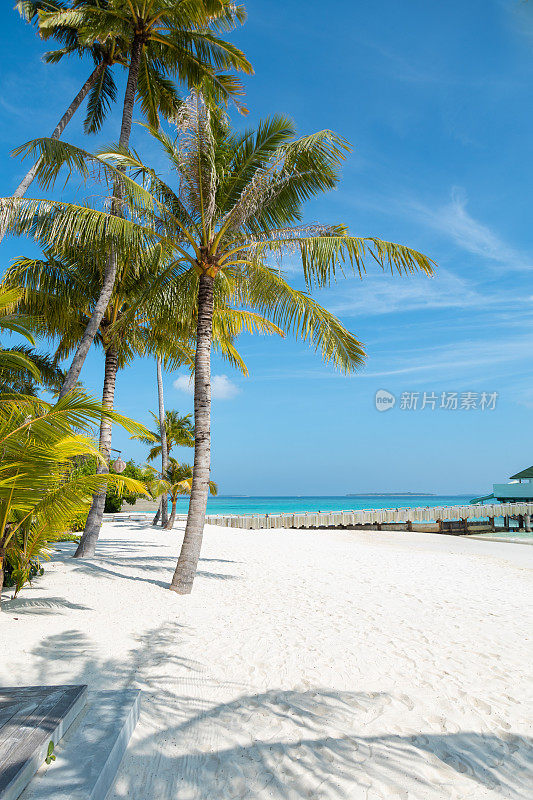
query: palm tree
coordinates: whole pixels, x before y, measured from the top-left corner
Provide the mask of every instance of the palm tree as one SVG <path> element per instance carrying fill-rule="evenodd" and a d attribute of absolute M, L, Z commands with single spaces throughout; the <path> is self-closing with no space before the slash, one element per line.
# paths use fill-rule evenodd
<path fill-rule="evenodd" d="M 121 259 L 112 297 L 95 340 L 105 353 L 104 381 L 102 404 L 105 409 L 113 409 L 117 374 L 136 356 L 157 355 L 173 368 L 184 364 L 192 368 L 194 329 L 189 325 L 178 330 L 175 322 L 169 323 L 170 312 L 165 296 L 151 289 L 160 267 L 157 247 L 140 259 L 128 251 Z M 54 257 L 52 248 L 47 259 L 19 258 L 8 269 L 4 278 L 4 286 L 24 287 L 24 298 L 19 300 L 19 308 L 35 318 L 35 330 L 42 336 L 60 341 L 54 356 L 54 361 L 67 357 L 76 345 L 90 315 L 93 302 L 98 295 L 100 275 L 104 267 L 105 255 L 99 260 L 94 248 L 86 255 L 79 246 L 60 258 Z M 94 554 L 103 518 L 106 492 L 103 486 L 93 500 L 75 557 L 88 557 Z M 168 411 L 165 420 L 165 432 L 169 446 L 194 446 L 193 427 L 189 415 L 180 416 L 177 411 Z M 232 344 L 233 331 L 224 322 L 217 327 L 215 346 L 238 367 L 244 368 Z M 97 466 L 98 474 L 108 471 L 111 443 L 111 421 L 104 416 L 100 425 L 100 451 L 105 458 Z M 156 458 L 162 451 L 159 434 L 144 430 L 143 434 L 135 437 L 152 447 L 148 458 Z M 149 300 L 158 304 L 158 318 L 151 320 L 146 317 L 145 304 Z M 263 320 L 262 329 L 277 332 L 276 328 Z M 233 312 L 233 325 L 241 312 Z"/>
<path fill-rule="evenodd" d="M 45 54 L 44 59 L 47 63 L 57 63 L 67 56 L 75 54 L 81 57 L 89 55 L 94 63 L 94 68 L 64 113 L 51 134 L 51 138 L 58 139 L 87 96 L 89 97 L 87 114 L 84 123 L 85 133 L 95 133 L 100 129 L 109 108 L 116 98 L 116 87 L 111 68 L 115 64 L 128 66 L 128 40 L 124 36 L 124 30 L 116 30 L 116 19 L 111 20 L 110 31 L 103 31 L 104 20 L 99 15 L 97 22 L 100 39 L 94 39 L 91 35 L 91 17 L 87 12 L 91 10 L 96 13 L 104 8 L 102 0 L 85 0 L 75 3 L 74 10 L 59 0 L 18 0 L 15 7 L 25 21 L 37 23 L 39 35 L 44 39 L 56 38 L 62 46 Z M 160 112 L 168 118 L 176 112 L 179 102 L 173 83 L 167 79 L 160 59 L 147 42 L 149 52 L 144 54 L 138 90 L 143 110 L 150 124 L 157 126 Z M 210 62 L 203 63 L 201 54 L 192 57 L 188 47 L 182 48 L 181 59 L 189 65 L 182 65 L 182 72 L 189 80 L 210 70 Z M 23 197 L 37 175 L 39 162 L 35 162 L 12 194 L 14 198 Z M 219 94 L 232 90 L 226 76 L 222 76 Z M 0 243 L 6 230 L 0 229 Z M 174 72 L 174 64 L 168 64 L 169 69 Z M 245 18 L 241 11 L 240 22 Z M 236 83 L 233 90 L 239 91 Z"/>
<path fill-rule="evenodd" d="M 77 248 L 68 258 L 55 258 L 50 251 L 46 260 L 40 259 L 19 258 L 7 271 L 4 281 L 7 286 L 14 284 L 26 288 L 26 296 L 19 307 L 41 321 L 36 324 L 38 333 L 52 339 L 61 338 L 54 359 L 64 358 L 74 349 L 91 313 L 92 304 L 98 295 L 100 276 L 105 264 L 92 253 L 84 259 Z M 162 324 L 152 329 L 136 299 L 149 287 L 157 268 L 157 255 L 146 256 L 142 268 L 128 253 L 119 263 L 118 275 L 110 303 L 101 321 L 95 341 L 105 352 L 105 362 L 102 407 L 113 410 L 117 373 L 135 357 L 162 353 L 173 366 L 191 363 L 192 356 L 189 347 L 176 338 L 174 327 L 170 333 Z M 94 498 L 76 556 L 89 556 L 94 554 L 103 517 L 106 491 L 102 486 Z M 100 427 L 100 450 L 104 458 L 98 462 L 97 472 L 107 473 L 111 444 L 111 419 L 102 416 Z M 134 309 L 135 313 L 129 316 L 127 326 L 122 321 L 124 311 Z M 143 441 L 154 443 L 154 438 L 145 429 L 142 435 Z"/>
<path fill-rule="evenodd" d="M 144 437 L 138 437 L 143 443 L 151 446 L 148 456 L 149 462 L 161 455 L 162 466 L 161 475 L 165 474 L 168 467 L 168 460 L 173 446 L 194 447 L 194 430 L 190 414 L 180 415 L 176 410 L 164 411 L 162 377 L 161 370 L 162 360 L 158 356 L 157 361 L 158 395 L 159 401 L 159 416 L 150 411 L 160 430 L 151 432 L 152 439 L 148 440 Z M 168 521 L 168 499 L 166 493 L 162 493 L 158 510 L 151 525 L 157 525 L 160 517 L 163 528 Z M 154 440 L 157 444 L 153 444 Z"/>
<path fill-rule="evenodd" d="M 240 83 L 231 76 L 218 74 L 219 70 L 236 69 L 251 73 L 251 67 L 241 51 L 216 35 L 216 29 L 229 29 L 245 19 L 244 10 L 229 0 L 192 0 L 186 3 L 170 3 L 166 0 L 106 0 L 102 3 L 91 0 L 73 0 L 72 7 L 39 12 L 40 31 L 45 35 L 63 27 L 75 31 L 81 43 L 87 46 L 114 41 L 127 42 L 129 55 L 128 77 L 124 99 L 119 145 L 122 150 L 128 150 L 136 93 L 140 92 L 142 109 L 151 125 L 157 125 L 159 109 L 168 116 L 176 113 L 176 99 L 173 86 L 165 75 L 176 76 L 190 87 L 201 83 L 217 102 L 241 93 Z M 60 392 L 61 398 L 75 385 L 110 299 L 117 270 L 115 251 L 111 249 L 103 276 L 100 294 L 74 355 Z M 120 184 L 115 181 L 110 213 L 121 216 Z"/>
<path fill-rule="evenodd" d="M 19 582 L 24 579 L 31 556 L 35 557 L 61 534 L 77 514 L 85 508 L 93 493 L 99 490 L 104 480 L 109 480 L 118 488 L 148 494 L 140 482 L 122 476 L 78 475 L 75 469 L 75 456 L 103 458 L 89 435 L 92 425 L 104 415 L 121 424 L 132 433 L 143 433 L 143 427 L 121 415 L 104 410 L 83 392 L 76 390 L 53 405 L 40 399 L 23 395 L 5 395 L 0 406 L 0 447 L 2 454 L 0 469 L 0 599 L 3 583 L 4 559 L 9 552 L 19 564 Z"/>
<path fill-rule="evenodd" d="M 169 456 L 174 447 L 194 447 L 194 427 L 191 418 L 191 414 L 180 415 L 178 411 L 174 410 L 166 410 L 164 418 L 164 433 L 167 444 L 167 451 Z M 134 437 L 150 447 L 148 455 L 148 460 L 153 461 L 162 454 L 162 441 L 160 431 L 150 431 L 150 438 L 140 436 Z M 159 416 L 150 411 L 155 423 L 159 426 Z"/>
<path fill-rule="evenodd" d="M 179 464 L 174 458 L 170 458 L 168 468 L 164 474 L 160 486 L 166 490 L 170 495 L 171 501 L 171 514 L 167 523 L 164 527 L 168 530 L 172 529 L 175 521 L 177 501 L 179 495 L 190 495 L 192 487 L 193 471 L 190 465 L 185 463 Z M 218 493 L 218 488 L 216 483 L 210 480 L 209 483 L 209 494 L 216 496 Z"/>
<path fill-rule="evenodd" d="M 105 247 L 111 235 L 125 246 L 143 248 L 159 243 L 167 265 L 149 288 L 153 296 L 162 297 L 185 320 L 195 319 L 196 335 L 194 394 L 195 445 L 192 489 L 184 541 L 171 586 L 178 593 L 190 593 L 200 553 L 208 492 L 210 461 L 210 353 L 219 325 L 232 325 L 235 334 L 255 321 L 242 310 L 254 309 L 283 330 L 313 344 L 326 362 L 348 373 L 363 364 L 364 349 L 334 316 L 315 302 L 307 292 L 293 289 L 270 260 L 288 253 L 300 255 L 306 288 L 323 287 L 334 281 L 345 263 L 362 277 L 368 260 L 403 275 L 418 271 L 431 275 L 433 262 L 416 250 L 372 237 L 352 237 L 344 225 L 301 225 L 303 201 L 337 186 L 340 166 L 349 148 L 344 140 L 327 130 L 296 139 L 292 121 L 277 115 L 259 124 L 257 130 L 234 133 L 221 113 L 212 111 L 195 92 L 180 110 L 175 140 L 152 127 L 151 134 L 161 143 L 178 178 L 176 191 L 135 155 L 114 147 L 96 157 L 63 142 L 36 141 L 30 146 L 41 154 L 54 175 L 64 162 L 86 175 L 92 167 L 109 181 L 120 182 L 123 201 L 129 210 L 129 219 L 118 219 L 95 210 L 53 201 L 25 201 L 16 205 L 4 198 L 5 215 L 18 214 L 12 224 L 15 232 L 31 232 L 40 243 L 53 239 L 60 248 L 75 240 L 79 246 Z M 238 324 L 229 316 L 237 307 L 242 311 Z M 122 173 L 131 169 L 138 181 Z"/>
<path fill-rule="evenodd" d="M 41 38 L 56 38 L 63 46 L 59 49 L 45 53 L 44 60 L 48 63 L 57 63 L 65 56 L 75 54 L 82 57 L 89 54 L 94 63 L 93 70 L 72 101 L 51 134 L 51 138 L 58 139 L 86 97 L 89 96 L 88 111 L 84 124 L 85 132 L 90 133 L 97 132 L 100 128 L 109 107 L 116 97 L 116 88 L 110 67 L 116 63 L 124 65 L 128 62 L 123 51 L 123 44 L 117 38 L 104 43 L 96 42 L 86 45 L 81 42 L 75 27 L 58 23 L 47 28 L 46 35 L 40 30 Z M 15 7 L 26 22 L 39 22 L 40 14 L 48 12 L 59 13 L 65 9 L 64 3 L 53 0 L 19 0 Z M 39 166 L 38 160 L 29 170 L 13 193 L 13 197 L 18 198 L 23 197 L 37 174 Z M 0 243 L 6 230 L 0 229 Z M 91 0 L 93 5 L 97 5 L 100 0 Z"/>

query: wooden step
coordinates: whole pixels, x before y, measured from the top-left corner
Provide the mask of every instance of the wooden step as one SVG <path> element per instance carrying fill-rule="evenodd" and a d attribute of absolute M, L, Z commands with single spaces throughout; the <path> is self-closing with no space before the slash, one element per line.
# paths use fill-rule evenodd
<path fill-rule="evenodd" d="M 140 692 L 136 690 L 117 690 L 113 691 L 89 691 L 85 708 L 57 748 L 56 760 L 48 766 L 43 764 L 38 772 L 21 796 L 19 800 L 104 800 L 114 782 L 119 766 L 138 719 L 140 707 Z"/>
<path fill-rule="evenodd" d="M 51 741 L 56 745 L 85 706 L 88 687 L 84 685 L 67 685 L 65 686 L 0 687 L 0 800 L 16 800 L 31 780 L 44 761 Z"/>

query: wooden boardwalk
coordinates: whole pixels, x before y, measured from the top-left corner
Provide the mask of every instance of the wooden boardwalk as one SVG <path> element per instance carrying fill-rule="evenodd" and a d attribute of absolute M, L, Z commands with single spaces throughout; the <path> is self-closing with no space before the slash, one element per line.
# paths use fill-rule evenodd
<path fill-rule="evenodd" d="M 357 528 L 371 526 L 403 526 L 407 529 L 414 524 L 419 530 L 421 525 L 434 526 L 435 530 L 452 533 L 462 531 L 468 521 L 493 520 L 500 517 L 508 518 L 515 517 L 528 520 L 533 513 L 533 503 L 518 503 L 433 507 L 371 509 L 347 511 L 256 515 L 209 515 L 205 520 L 210 524 L 236 528 L 258 530 L 263 529 L 286 528 L 306 529 L 319 528 Z"/>

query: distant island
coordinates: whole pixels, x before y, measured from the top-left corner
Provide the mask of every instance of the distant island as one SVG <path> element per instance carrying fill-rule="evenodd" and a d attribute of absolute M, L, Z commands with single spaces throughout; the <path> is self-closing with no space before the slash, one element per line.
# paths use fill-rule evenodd
<path fill-rule="evenodd" d="M 379 493 L 358 493 L 360 494 L 349 493 L 344 496 L 348 497 L 406 497 L 410 496 L 431 497 L 436 496 L 435 493 L 411 492 L 383 492 Z"/>

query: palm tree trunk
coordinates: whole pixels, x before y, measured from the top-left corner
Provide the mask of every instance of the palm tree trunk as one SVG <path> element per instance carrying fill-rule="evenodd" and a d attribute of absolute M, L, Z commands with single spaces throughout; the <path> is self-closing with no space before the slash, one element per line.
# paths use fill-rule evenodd
<path fill-rule="evenodd" d="M 166 479 L 165 477 L 168 466 L 168 446 L 166 434 L 163 384 L 162 375 L 162 368 L 161 359 L 157 356 L 157 377 L 158 391 L 159 413 L 159 420 L 161 443 L 162 477 Z M 168 521 L 168 496 L 165 492 L 161 498 L 161 524 L 164 529 Z"/>
<path fill-rule="evenodd" d="M 183 542 L 177 565 L 169 588 L 180 594 L 187 594 L 191 592 L 200 554 L 209 488 L 210 468 L 210 408 L 211 404 L 210 361 L 212 334 L 214 278 L 206 274 L 202 274 L 199 280 L 197 334 L 195 362 L 194 407 L 195 437 L 194 461 L 192 483 L 186 528 Z"/>
<path fill-rule="evenodd" d="M 103 517 L 107 489 L 103 488 L 93 496 L 93 501 L 87 519 L 84 531 L 74 557 L 79 558 L 94 556 Z M 105 409 L 113 410 L 114 400 L 116 377 L 118 370 L 118 354 L 115 348 L 111 346 L 107 349 L 105 359 L 105 369 L 102 405 Z M 98 463 L 97 474 L 107 474 L 109 470 L 110 451 L 112 430 L 112 423 L 108 418 L 102 417 L 100 425 L 100 451 L 104 457 L 105 463 Z"/>
<path fill-rule="evenodd" d="M 168 530 L 172 530 L 175 520 L 176 514 L 177 498 L 173 497 L 172 500 L 172 505 L 171 514 L 164 528 Z"/>
<path fill-rule="evenodd" d="M 157 510 L 157 511 L 152 521 L 152 526 L 157 526 L 161 515 L 161 500 Z"/>
<path fill-rule="evenodd" d="M 73 100 L 53 131 L 50 138 L 55 139 L 59 139 L 62 133 L 74 114 L 77 110 L 98 79 L 101 73 L 106 66 L 104 62 L 100 62 L 95 68 Z M 25 176 L 13 193 L 12 197 L 17 198 L 23 197 L 36 176 L 40 162 L 39 158 Z M 5 226 L 0 232 L 0 243 L 5 235 Z"/>
<path fill-rule="evenodd" d="M 112 250 L 106 264 L 101 291 L 91 316 L 68 371 L 59 394 L 59 399 L 73 389 L 78 379 L 85 360 L 109 303 L 115 282 L 117 265 L 116 253 Z M 133 111 L 138 82 L 139 71 L 144 44 L 142 38 L 136 35 L 133 41 L 125 95 L 119 144 L 124 148 L 128 149 L 131 131 Z M 120 199 L 120 187 L 115 185 L 113 197 Z M 115 202 L 112 207 L 110 212 L 118 216 L 120 212 Z"/>

